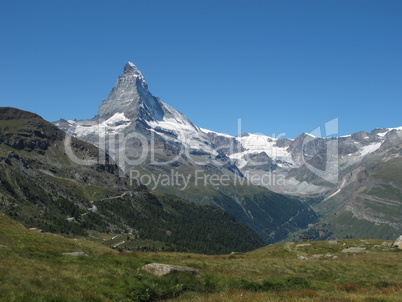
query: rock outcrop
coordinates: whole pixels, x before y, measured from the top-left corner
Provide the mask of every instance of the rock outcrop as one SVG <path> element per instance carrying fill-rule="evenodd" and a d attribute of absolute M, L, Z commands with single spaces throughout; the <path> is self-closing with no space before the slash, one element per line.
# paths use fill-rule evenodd
<path fill-rule="evenodd" d="M 199 276 L 199 271 L 196 270 L 192 268 L 184 266 L 179 266 L 164 264 L 155 263 L 151 263 L 146 265 L 141 268 L 155 275 L 160 277 L 166 275 L 176 273 L 186 273 Z"/>
<path fill-rule="evenodd" d="M 81 257 L 87 257 L 88 255 L 86 253 L 82 252 L 66 252 L 62 254 L 66 256 Z"/>
<path fill-rule="evenodd" d="M 395 247 L 399 247 L 397 248 L 402 249 L 402 234 L 394 243 L 393 246 Z"/>
<path fill-rule="evenodd" d="M 352 254 L 358 253 L 362 253 L 366 251 L 366 248 L 362 247 L 350 247 L 345 249 L 344 249 L 340 252 L 347 253 L 354 253 Z"/>

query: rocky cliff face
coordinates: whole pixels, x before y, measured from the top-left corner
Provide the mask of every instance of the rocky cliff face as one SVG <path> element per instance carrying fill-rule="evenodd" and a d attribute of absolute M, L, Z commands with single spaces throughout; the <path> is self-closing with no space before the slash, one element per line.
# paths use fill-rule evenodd
<path fill-rule="evenodd" d="M 96 118 L 100 120 L 107 120 L 116 114 L 124 112 L 127 119 L 134 120 L 140 117 L 144 118 L 160 120 L 164 115 L 164 111 L 159 100 L 152 96 L 148 90 L 148 86 L 144 78 L 141 73 L 133 63 L 129 62 L 124 66 L 123 74 L 119 76 L 117 82 L 106 100 L 102 102 L 99 108 L 98 114 Z"/>
<path fill-rule="evenodd" d="M 322 202 L 317 207 L 324 217 L 323 222 L 327 223 L 330 230 L 339 236 L 361 237 L 393 238 L 402 232 L 402 156 L 402 132 L 398 129 L 378 129 L 369 134 L 360 136 L 364 141 L 375 135 L 374 142 L 365 146 L 358 157 L 353 159 L 352 163 L 343 167 L 340 172 L 339 181 Z M 343 154 L 344 158 L 353 156 Z"/>

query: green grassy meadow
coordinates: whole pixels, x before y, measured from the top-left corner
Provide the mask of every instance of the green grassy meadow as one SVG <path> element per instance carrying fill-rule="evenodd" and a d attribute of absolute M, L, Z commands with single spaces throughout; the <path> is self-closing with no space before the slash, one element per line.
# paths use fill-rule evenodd
<path fill-rule="evenodd" d="M 249 252 L 218 256 L 181 253 L 151 252 L 120 253 L 96 242 L 85 239 L 72 239 L 49 233 L 43 233 L 28 229 L 0 213 L 0 301 L 158 301 L 162 300 L 181 301 L 402 301 L 402 250 L 387 246 L 383 240 L 342 240 L 337 244 L 330 244 L 326 241 L 316 242 L 288 242 L 278 243 Z M 189 266 L 200 271 L 200 277 L 180 274 L 157 277 L 141 270 L 142 266 L 152 262 Z M 340 252 L 347 247 L 365 247 L 365 251 L 357 254 Z M 83 252 L 89 256 L 77 257 L 62 255 L 66 252 Z"/>

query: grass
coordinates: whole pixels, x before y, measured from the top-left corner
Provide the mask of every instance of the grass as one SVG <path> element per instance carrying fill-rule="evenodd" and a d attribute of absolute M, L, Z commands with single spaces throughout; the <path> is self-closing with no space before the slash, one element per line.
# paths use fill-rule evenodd
<path fill-rule="evenodd" d="M 329 244 L 325 242 L 306 242 L 311 246 L 297 246 L 301 243 L 288 242 L 275 244 L 244 254 L 212 256 L 195 254 L 154 252 L 150 253 L 120 253 L 98 243 L 83 239 L 70 239 L 52 234 L 34 232 L 0 214 L 0 301 L 155 301 L 159 300 L 184 301 L 377 301 L 402 301 L 402 251 L 391 247 L 381 246 L 384 240 L 343 240 L 338 244 Z M 141 270 L 142 265 L 153 262 L 190 266 L 200 271 L 200 277 L 179 274 L 158 278 Z M 366 247 L 366 253 L 351 255 L 340 252 L 345 248 L 357 246 Z M 74 257 L 61 255 L 63 252 L 84 251 L 89 257 Z M 299 255 L 309 259 L 301 260 Z"/>
<path fill-rule="evenodd" d="M 367 193 L 373 196 L 387 200 L 391 200 L 396 201 L 401 200 L 401 189 L 395 187 L 390 185 L 382 184 L 384 185 L 379 185 L 369 190 Z"/>

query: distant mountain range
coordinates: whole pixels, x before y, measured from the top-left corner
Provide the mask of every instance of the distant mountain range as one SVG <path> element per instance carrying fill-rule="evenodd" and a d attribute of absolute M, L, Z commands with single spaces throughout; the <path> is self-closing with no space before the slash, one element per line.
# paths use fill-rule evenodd
<path fill-rule="evenodd" d="M 284 204 L 287 209 L 295 208 L 296 212 L 287 213 L 283 222 L 303 221 L 287 228 L 286 233 L 293 232 L 300 235 L 300 229 L 313 238 L 356 236 L 391 238 L 402 232 L 402 182 L 402 127 L 375 129 L 371 133 L 359 132 L 348 136 L 334 137 L 337 132 L 337 120 L 328 122 L 323 130 L 317 129 L 311 133 L 304 133 L 295 139 L 277 138 L 249 133 L 236 136 L 228 135 L 197 127 L 184 115 L 151 94 L 143 76 L 133 63 L 129 62 L 125 66 L 109 96 L 100 106 L 97 116 L 89 120 L 73 121 L 61 120 L 55 123 L 59 127 L 71 135 L 97 145 L 108 152 L 127 174 L 134 169 L 137 175 L 150 175 L 139 180 L 147 182 L 148 187 L 177 195 L 200 204 L 211 204 L 220 207 L 234 215 L 237 219 L 253 228 L 267 241 L 283 238 L 272 234 L 272 225 L 266 222 L 274 219 L 273 205 Z M 164 185 L 155 181 L 157 177 L 167 175 L 172 171 L 189 178 L 189 183 L 185 188 L 179 183 Z M 197 178 L 203 180 L 210 174 L 228 177 L 230 185 L 217 185 L 207 181 L 200 188 L 193 171 L 198 171 Z M 320 220 L 315 226 L 316 218 L 309 212 L 312 208 L 319 214 Z M 262 190 L 263 186 L 271 191 Z M 310 228 L 304 228 L 307 222 Z M 136 137 L 129 137 L 135 133 Z M 145 148 L 147 152 L 143 158 Z"/>

